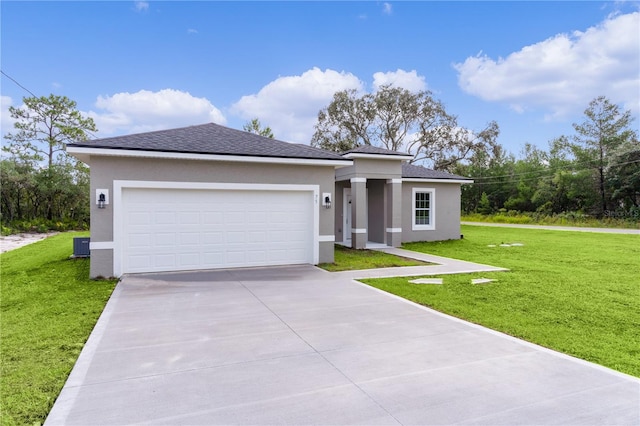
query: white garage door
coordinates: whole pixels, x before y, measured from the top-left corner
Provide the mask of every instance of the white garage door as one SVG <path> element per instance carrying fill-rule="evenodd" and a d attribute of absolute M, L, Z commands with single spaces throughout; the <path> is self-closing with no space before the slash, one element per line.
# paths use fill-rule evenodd
<path fill-rule="evenodd" d="M 314 194 L 308 191 L 219 190 L 178 189 L 144 189 L 122 188 L 123 219 L 122 272 L 150 272 L 311 263 L 314 257 Z"/>

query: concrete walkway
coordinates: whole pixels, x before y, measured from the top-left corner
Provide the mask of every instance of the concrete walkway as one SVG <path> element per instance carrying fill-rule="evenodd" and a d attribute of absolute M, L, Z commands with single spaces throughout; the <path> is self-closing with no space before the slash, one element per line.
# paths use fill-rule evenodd
<path fill-rule="evenodd" d="M 540 229 L 549 230 L 566 231 L 587 232 L 602 233 L 625 234 L 633 234 L 640 235 L 640 229 L 601 228 L 581 227 L 560 226 L 538 225 L 516 224 L 488 223 L 484 222 L 460 222 L 464 225 L 478 226 L 499 227 L 519 228 L 528 229 Z"/>
<path fill-rule="evenodd" d="M 485 272 L 506 271 L 509 269 L 459 260 L 412 251 L 393 247 L 370 248 L 370 249 L 387 253 L 398 256 L 434 263 L 436 265 L 404 267 L 397 267 L 362 270 L 335 272 L 333 274 L 341 278 L 350 279 L 373 278 L 398 277 L 425 275 L 440 275 L 479 272 Z"/>
<path fill-rule="evenodd" d="M 346 274 L 333 274 L 311 266 L 299 266 L 124 276 L 116 288 L 46 421 L 46 425 L 135 424 L 198 425 L 224 424 L 279 425 L 370 425 L 515 424 L 636 425 L 640 423 L 640 380 L 447 316 L 354 281 Z"/>

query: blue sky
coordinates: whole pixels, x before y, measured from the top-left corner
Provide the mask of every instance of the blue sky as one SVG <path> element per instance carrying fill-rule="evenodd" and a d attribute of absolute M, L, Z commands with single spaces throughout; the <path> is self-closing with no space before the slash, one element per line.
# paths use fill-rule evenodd
<path fill-rule="evenodd" d="M 237 129 L 254 116 L 273 129 L 278 139 L 308 144 L 319 109 L 329 104 L 335 91 L 354 88 L 367 93 L 388 82 L 412 90 L 429 89 L 465 127 L 478 130 L 494 119 L 501 127 L 500 143 L 516 154 L 526 141 L 545 149 L 550 139 L 573 132 L 571 123 L 580 121 L 590 99 L 603 94 L 633 113 L 637 129 L 640 106 L 640 2 L 246 2 L 130 2 L 0 2 L 2 70 L 37 95 L 60 94 L 77 101 L 79 109 L 96 120 L 100 137 L 203 123 L 214 121 Z M 2 75 L 2 134 L 11 128 L 8 105 L 19 106 L 29 94 Z"/>

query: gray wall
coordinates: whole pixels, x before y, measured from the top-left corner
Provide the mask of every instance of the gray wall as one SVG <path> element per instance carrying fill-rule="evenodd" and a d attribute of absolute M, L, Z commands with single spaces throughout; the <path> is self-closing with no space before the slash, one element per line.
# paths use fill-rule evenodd
<path fill-rule="evenodd" d="M 107 157 L 92 156 L 90 160 L 91 184 L 91 242 L 113 241 L 113 180 L 171 181 L 184 182 L 252 183 L 269 184 L 306 184 L 319 185 L 319 197 L 324 192 L 331 193 L 335 203 L 337 200 L 334 191 L 335 169 L 331 166 L 290 165 L 166 159 Z M 112 250 L 92 250 L 91 277 L 112 275 L 112 257 L 104 253 Z M 319 235 L 334 235 L 334 209 L 326 209 L 319 202 Z M 319 263 L 333 262 L 333 242 L 322 242 L 319 249 Z M 109 190 L 110 205 L 103 209 L 97 209 L 94 191 L 98 188 Z"/>
<path fill-rule="evenodd" d="M 459 183 L 433 183 L 403 182 L 402 195 L 403 204 L 402 215 L 402 242 L 421 241 L 434 241 L 456 239 L 460 239 L 460 218 L 461 192 Z M 412 188 L 435 188 L 436 192 L 435 202 L 435 230 L 415 231 L 412 230 L 412 221 L 413 201 Z"/>
<path fill-rule="evenodd" d="M 357 158 L 353 160 L 355 165 L 342 168 L 336 170 L 336 181 L 347 180 L 355 177 L 371 179 L 387 179 L 400 178 L 402 173 L 401 160 L 395 159 L 387 159 L 383 160 L 373 159 Z"/>
<path fill-rule="evenodd" d="M 335 242 L 344 242 L 344 235 L 343 231 L 344 219 L 343 217 L 344 213 L 343 196 L 344 192 L 344 188 L 350 188 L 350 181 L 343 181 L 339 182 L 336 182 L 335 186 L 334 203 L 335 224 L 334 228 Z"/>
<path fill-rule="evenodd" d="M 386 180 L 376 180 L 367 180 L 368 198 L 368 241 L 381 243 L 385 243 L 386 231 L 386 203 L 385 192 Z"/>

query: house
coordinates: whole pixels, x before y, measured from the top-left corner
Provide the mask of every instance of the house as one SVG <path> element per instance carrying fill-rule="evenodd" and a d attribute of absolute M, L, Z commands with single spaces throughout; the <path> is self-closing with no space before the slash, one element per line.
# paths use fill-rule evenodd
<path fill-rule="evenodd" d="M 365 145 L 340 155 L 305 145 L 284 142 L 214 124 L 195 126 L 67 144 L 67 152 L 90 166 L 91 180 L 91 277 L 116 276 L 132 273 L 333 262 L 335 242 L 363 249 L 369 244 L 399 246 L 402 242 L 456 239 L 460 237 L 460 185 L 471 181 L 462 177 L 409 164 L 410 155 Z"/>

